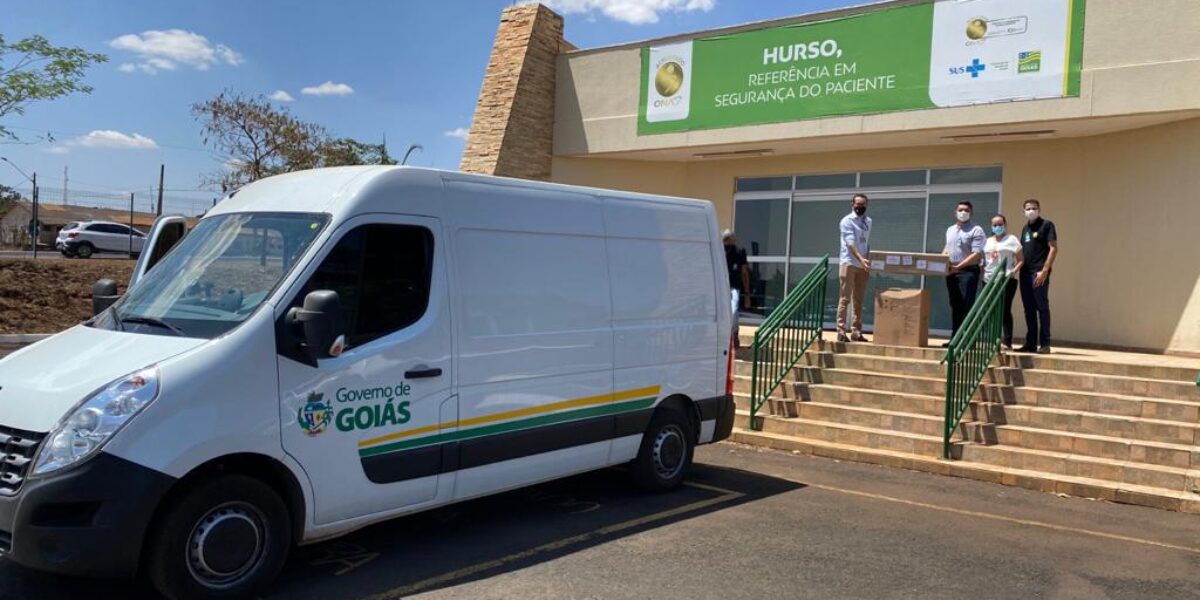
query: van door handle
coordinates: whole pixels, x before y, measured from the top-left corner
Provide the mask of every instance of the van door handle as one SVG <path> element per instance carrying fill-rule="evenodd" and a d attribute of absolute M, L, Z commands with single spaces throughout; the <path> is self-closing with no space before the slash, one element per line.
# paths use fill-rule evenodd
<path fill-rule="evenodd" d="M 409 370 L 404 373 L 405 378 L 410 379 L 438 377 L 442 375 L 442 368 L 428 368 L 430 369 Z"/>

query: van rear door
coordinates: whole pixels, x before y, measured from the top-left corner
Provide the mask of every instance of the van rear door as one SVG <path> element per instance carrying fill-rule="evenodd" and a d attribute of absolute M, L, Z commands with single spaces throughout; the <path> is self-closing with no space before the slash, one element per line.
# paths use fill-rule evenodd
<path fill-rule="evenodd" d="M 277 343 L 282 439 L 285 450 L 301 464 L 314 490 L 317 526 L 434 501 L 441 483 L 453 484 L 453 443 L 445 441 L 444 431 L 457 425 L 457 408 L 452 391 L 452 346 L 445 257 L 438 219 L 374 214 L 350 220 L 338 228 L 292 290 L 288 306 L 302 306 L 305 295 L 316 290 L 332 290 L 339 294 L 346 347 L 338 356 L 316 360 L 307 355 L 284 312 L 278 325 Z"/>

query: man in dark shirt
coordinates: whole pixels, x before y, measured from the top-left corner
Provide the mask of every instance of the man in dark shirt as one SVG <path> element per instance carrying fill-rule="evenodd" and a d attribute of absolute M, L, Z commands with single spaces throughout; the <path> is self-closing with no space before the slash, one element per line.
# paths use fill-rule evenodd
<path fill-rule="evenodd" d="M 1026 342 L 1018 351 L 1050 354 L 1050 318 L 1049 299 L 1050 275 L 1058 252 L 1056 229 L 1054 223 L 1041 217 L 1039 200 L 1029 199 L 1023 204 L 1027 222 L 1021 234 L 1022 250 L 1024 261 L 1019 276 L 1020 287 L 1027 329 Z"/>
<path fill-rule="evenodd" d="M 748 263 L 746 251 L 736 246 L 736 240 L 732 231 L 726 229 L 722 235 L 727 264 L 727 270 L 729 277 L 730 289 L 733 293 L 731 299 L 734 332 L 735 346 L 739 345 L 739 336 L 737 335 L 739 307 L 750 308 L 750 280 Z"/>

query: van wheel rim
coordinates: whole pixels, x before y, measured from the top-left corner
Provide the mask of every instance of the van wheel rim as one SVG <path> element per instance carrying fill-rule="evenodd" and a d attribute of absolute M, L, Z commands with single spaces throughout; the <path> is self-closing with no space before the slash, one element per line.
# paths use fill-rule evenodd
<path fill-rule="evenodd" d="M 673 479 L 682 470 L 686 453 L 686 440 L 682 430 L 676 425 L 672 424 L 664 427 L 660 430 L 655 439 L 653 449 L 653 459 L 656 472 L 662 479 Z"/>
<path fill-rule="evenodd" d="M 187 549 L 187 562 L 190 573 L 196 581 L 210 588 L 228 587 L 237 584 L 261 564 L 266 552 L 267 531 L 263 514 L 256 506 L 243 502 L 229 502 L 214 508 L 198 521 L 189 537 Z"/>

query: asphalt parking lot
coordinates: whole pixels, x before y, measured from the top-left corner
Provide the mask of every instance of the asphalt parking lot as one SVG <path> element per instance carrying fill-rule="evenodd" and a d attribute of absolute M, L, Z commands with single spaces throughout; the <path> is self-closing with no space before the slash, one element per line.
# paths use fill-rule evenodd
<path fill-rule="evenodd" d="M 267 598 L 356 599 L 429 598 L 1023 598 L 1197 598 L 1200 582 L 1200 517 L 1068 498 L 977 482 L 723 444 L 701 449 L 691 483 L 677 494 L 647 495 L 630 486 L 621 470 L 603 471 L 380 524 L 333 541 L 298 549 Z M 46 576 L 0 561 L 0 599 L 153 598 L 141 586 Z"/>

